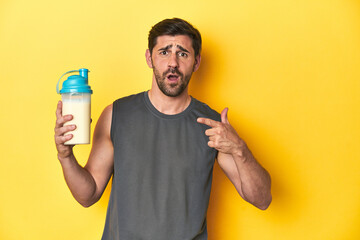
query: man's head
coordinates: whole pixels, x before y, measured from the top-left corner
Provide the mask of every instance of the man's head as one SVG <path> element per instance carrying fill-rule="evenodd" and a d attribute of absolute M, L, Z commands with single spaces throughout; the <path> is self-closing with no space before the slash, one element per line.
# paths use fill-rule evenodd
<path fill-rule="evenodd" d="M 157 38 L 160 36 L 168 35 L 170 36 L 185 35 L 189 37 L 192 41 L 192 46 L 194 50 L 196 56 L 200 55 L 202 42 L 200 32 L 189 23 L 182 19 L 176 18 L 171 19 L 166 19 L 160 22 L 153 26 L 149 33 L 148 40 L 148 48 L 151 54 L 154 47 L 157 43 Z"/>
<path fill-rule="evenodd" d="M 200 64 L 201 37 L 199 32 L 187 22 L 181 19 L 175 18 L 173 19 L 166 19 L 157 24 L 150 30 L 149 37 L 149 48 L 146 52 L 146 60 L 149 67 L 153 69 L 153 87 L 159 88 L 165 96 L 176 97 L 182 95 L 183 93 L 187 93 L 187 88 L 193 72 L 197 70 Z"/>

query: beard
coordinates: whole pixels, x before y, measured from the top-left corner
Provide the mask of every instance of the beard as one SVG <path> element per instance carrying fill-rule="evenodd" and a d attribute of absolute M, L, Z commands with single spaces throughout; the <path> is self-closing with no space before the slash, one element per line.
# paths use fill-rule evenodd
<path fill-rule="evenodd" d="M 190 74 L 186 75 L 181 72 L 176 68 L 170 68 L 166 71 L 161 74 L 160 73 L 154 66 L 153 69 L 156 81 L 159 88 L 162 92 L 164 94 L 167 96 L 172 97 L 176 97 L 183 93 L 183 92 L 187 87 L 191 78 L 192 74 L 192 71 Z M 176 74 L 180 77 L 176 83 L 167 83 L 166 79 L 168 73 Z"/>

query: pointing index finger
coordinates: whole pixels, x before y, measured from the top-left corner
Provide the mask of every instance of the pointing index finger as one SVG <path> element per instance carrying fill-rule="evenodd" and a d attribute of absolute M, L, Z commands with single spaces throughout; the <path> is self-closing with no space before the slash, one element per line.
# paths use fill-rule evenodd
<path fill-rule="evenodd" d="M 208 118 L 203 118 L 201 117 L 197 119 L 197 122 L 200 123 L 207 125 L 211 127 L 215 127 L 218 126 L 219 122 L 213 120 Z"/>

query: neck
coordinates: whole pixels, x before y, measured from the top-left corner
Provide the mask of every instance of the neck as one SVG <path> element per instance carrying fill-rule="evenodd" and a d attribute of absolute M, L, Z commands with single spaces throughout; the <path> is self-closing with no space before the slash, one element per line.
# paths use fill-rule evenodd
<path fill-rule="evenodd" d="M 186 88 L 179 96 L 175 97 L 171 97 L 167 96 L 163 93 L 161 91 L 157 86 L 158 85 L 154 86 L 154 82 L 153 85 L 151 89 L 149 90 L 148 94 L 150 101 L 156 109 L 160 112 L 164 114 L 171 115 L 177 114 L 183 112 L 189 105 L 191 101 L 191 97 L 188 93 L 188 89 Z"/>

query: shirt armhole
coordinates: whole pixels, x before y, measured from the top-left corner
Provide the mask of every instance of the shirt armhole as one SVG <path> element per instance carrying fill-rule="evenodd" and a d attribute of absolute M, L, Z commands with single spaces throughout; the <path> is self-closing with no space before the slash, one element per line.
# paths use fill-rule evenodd
<path fill-rule="evenodd" d="M 112 115 L 111 126 L 110 134 L 111 140 L 113 143 L 113 145 L 115 140 L 114 138 L 115 134 L 116 118 L 116 111 L 115 111 L 117 103 L 116 105 L 116 101 L 114 101 L 113 104 L 112 109 L 113 107 L 112 111 Z"/>

